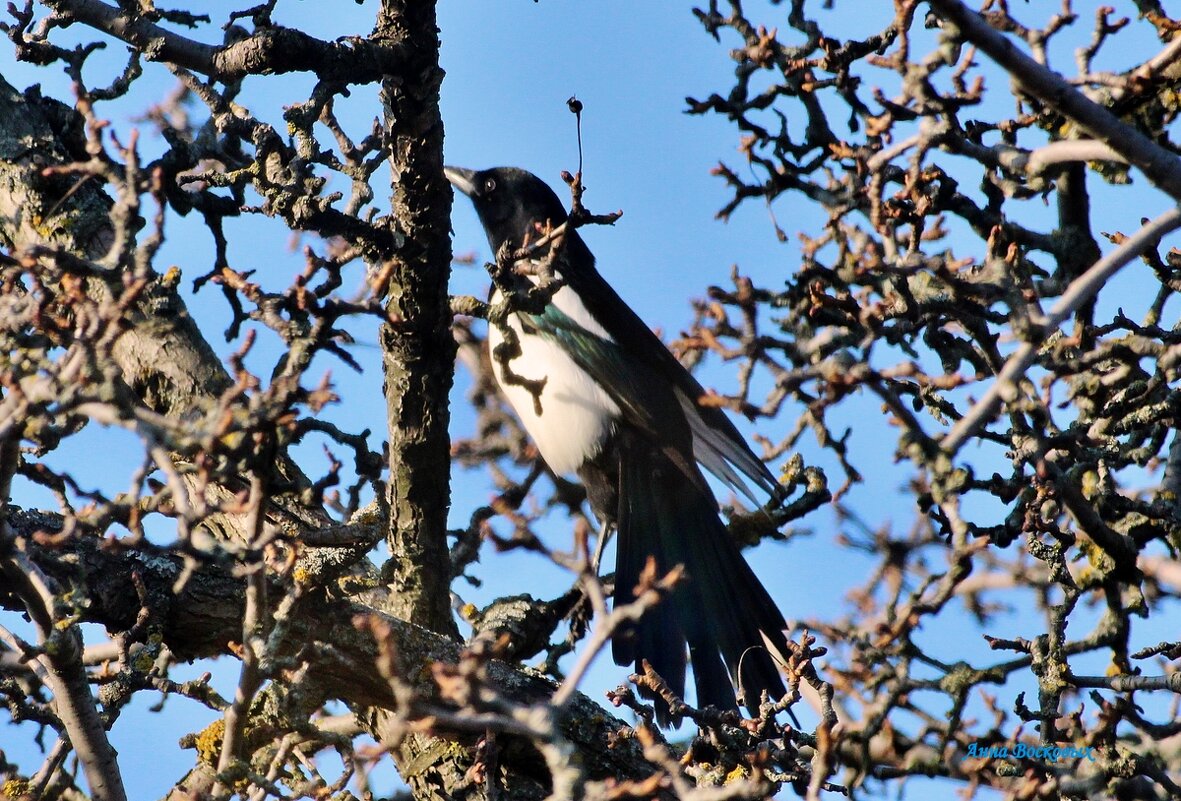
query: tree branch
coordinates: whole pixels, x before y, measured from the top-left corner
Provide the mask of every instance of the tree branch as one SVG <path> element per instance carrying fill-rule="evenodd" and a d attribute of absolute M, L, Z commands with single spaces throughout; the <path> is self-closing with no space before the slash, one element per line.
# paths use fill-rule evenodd
<path fill-rule="evenodd" d="M 1065 319 L 1099 291 L 1107 280 L 1128 263 L 1156 244 L 1163 235 L 1181 226 L 1181 209 L 1173 208 L 1148 223 L 1071 283 L 1046 316 L 1041 327 L 1043 336 L 1055 330 Z M 983 397 L 959 420 L 942 440 L 941 445 L 946 452 L 953 454 L 995 414 L 1006 394 L 1012 392 L 1016 382 L 1033 363 L 1041 342 L 1023 342 L 1008 359 Z"/>
<path fill-rule="evenodd" d="M 82 658 L 82 637 L 75 626 L 62 627 L 54 612 L 56 605 L 53 589 L 39 568 L 31 562 L 11 533 L 7 522 L 0 518 L 0 572 L 37 625 L 40 649 L 29 662 L 37 676 L 52 691 L 54 712 L 61 723 L 61 734 L 68 739 L 81 764 L 93 797 L 97 801 L 126 801 L 126 794 L 114 749 L 111 745 L 90 688 Z"/>
<path fill-rule="evenodd" d="M 398 589 L 399 617 L 452 636 L 457 633 L 450 606 L 450 562 L 447 547 L 446 515 L 450 500 L 449 392 L 453 381 L 455 342 L 451 333 L 448 288 L 451 258 L 450 229 L 451 189 L 443 174 L 443 125 L 439 110 L 439 88 L 443 75 L 438 62 L 438 34 L 433 1 L 384 0 L 373 36 L 406 46 L 413 81 L 391 78 L 382 85 L 385 120 L 393 141 L 390 150 L 392 184 L 391 216 L 405 235 L 405 245 L 391 256 L 387 318 L 404 322 L 383 327 L 381 336 L 389 445 L 389 540 L 393 557 L 385 566 L 386 578 Z"/>
<path fill-rule="evenodd" d="M 977 46 L 1008 72 L 1020 87 L 1079 125 L 1091 135 L 1124 157 L 1127 162 L 1141 169 L 1149 180 L 1176 200 L 1181 201 L 1181 162 L 1175 154 L 1158 145 L 1137 129 L 1123 122 L 1109 111 L 1088 98 L 1058 75 L 1018 49 L 1010 40 L 991 26 L 978 14 L 957 0 L 929 0 L 931 7 L 942 17 L 955 26 L 956 33 Z"/>
<path fill-rule="evenodd" d="M 356 627 L 358 617 L 379 621 L 389 632 L 412 690 L 426 699 L 439 697 L 431 665 L 455 665 L 462 660 L 462 644 L 393 616 L 388 611 L 398 605 L 387 588 L 378 586 L 359 597 L 343 597 L 324 588 L 309 588 L 289 621 L 277 657 L 311 653 L 307 679 L 328 697 L 341 699 L 355 708 L 372 707 L 359 716 L 373 735 L 382 736 L 398 703 L 389 685 L 376 667 L 382 654 L 368 627 Z M 85 619 L 119 631 L 133 626 L 141 606 L 131 574 L 137 573 L 147 593 L 168 597 L 178 576 L 186 569 L 182 558 L 144 544 L 142 548 L 104 548 L 91 538 L 73 538 L 59 546 L 41 547 L 32 540 L 36 532 L 52 532 L 62 524 L 54 515 L 18 511 L 12 518 L 14 534 L 26 542 L 31 561 L 53 579 L 88 587 L 89 604 L 81 612 Z M 182 661 L 231 653 L 228 644 L 240 640 L 246 607 L 244 585 L 231 566 L 206 565 L 196 569 L 168 607 L 168 614 L 158 621 L 163 642 Z M 559 732 L 575 749 L 589 779 L 600 780 L 615 776 L 640 780 L 652 772 L 633 741 L 619 735 L 630 728 L 581 693 L 575 693 L 558 725 Z M 488 681 L 507 701 L 524 706 L 549 703 L 557 686 L 538 672 L 493 660 L 487 662 Z M 536 776 L 536 754 L 529 749 L 504 749 L 499 759 L 512 777 L 513 773 Z M 449 740 L 470 741 L 470 731 L 438 721 L 425 739 L 437 749 Z M 0 607 L 13 608 L 19 603 L 8 585 L 0 587 Z M 284 597 L 281 586 L 268 591 L 269 599 Z M 277 604 L 273 600 L 264 615 L 273 615 Z"/>
<path fill-rule="evenodd" d="M 222 46 L 214 46 L 189 39 L 128 11 L 96 0 L 46 0 L 46 4 L 63 16 L 88 25 L 123 41 L 140 51 L 150 60 L 168 62 L 224 82 L 250 75 L 279 74 L 294 72 L 314 72 L 320 79 L 345 84 L 372 84 L 386 75 L 396 74 L 404 68 L 404 52 L 397 43 L 352 38 L 327 43 L 298 30 L 276 26 L 261 28 L 252 34 Z"/>

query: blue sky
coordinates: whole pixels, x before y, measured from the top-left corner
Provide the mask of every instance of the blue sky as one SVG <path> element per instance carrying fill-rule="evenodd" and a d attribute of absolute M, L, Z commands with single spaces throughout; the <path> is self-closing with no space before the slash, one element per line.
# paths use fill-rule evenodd
<path fill-rule="evenodd" d="M 719 160 L 741 168 L 738 131 L 719 117 L 688 117 L 683 98 L 728 91 L 731 79 L 730 42 L 714 43 L 684 3 L 489 2 L 449 0 L 439 7 L 444 79 L 442 97 L 448 163 L 479 168 L 498 165 L 524 166 L 560 189 L 559 172 L 577 168 L 575 125 L 565 100 L 574 94 L 583 102 L 585 203 L 594 211 L 624 210 L 616 226 L 584 231 L 602 272 L 648 323 L 670 337 L 691 321 L 690 300 L 711 284 L 726 285 L 732 264 L 768 288 L 776 288 L 800 264 L 796 232 L 815 232 L 825 215 L 800 198 L 781 198 L 773 210 L 788 239 L 778 243 L 766 207 L 748 201 L 724 224 L 714 214 L 728 199 L 724 182 L 708 173 Z M 836 618 L 847 609 L 846 591 L 860 583 L 873 561 L 833 545 L 838 526 L 831 511 L 824 508 L 801 522 L 815 532 L 788 545 L 767 544 L 748 556 L 789 618 Z M 164 715 L 146 714 L 147 698 L 126 712 L 113 733 L 132 798 L 158 797 L 193 760 L 173 746 L 181 734 L 204 727 L 212 715 L 182 699 L 172 699 Z M 914 514 L 903 483 L 908 472 L 893 464 L 895 434 L 870 398 L 834 414 L 834 424 L 856 425 L 853 458 L 868 480 L 852 489 L 847 500 L 873 525 L 892 525 L 902 536 Z M 303 265 L 286 229 L 273 221 L 251 216 L 228 222 L 233 267 L 258 270 L 257 278 L 270 288 L 284 288 Z M 384 438 L 378 352 L 372 330 L 361 325 L 354 355 L 366 368 L 362 376 L 325 360 L 344 402 L 324 415 L 352 429 L 373 428 L 375 447 Z M 486 553 L 473 571 L 485 582 L 480 590 L 457 586 L 465 599 L 479 604 L 506 593 L 558 594 L 570 579 L 547 569 L 535 555 Z M 58 458 L 73 463 L 84 484 L 117 492 L 126 486 L 125 458 L 138 458 L 139 444 L 120 433 L 91 428 Z M 280 4 L 277 19 L 324 38 L 369 32 L 374 4 L 331 3 Z M 156 268 L 179 265 L 188 280 L 206 271 L 212 262 L 212 242 L 193 220 L 169 220 L 169 241 Z M 306 98 L 306 76 L 249 80 L 241 102 L 282 130 L 281 108 Z M 880 29 L 889 4 L 838 3 L 836 9 L 809 8 L 809 13 L 844 36 Z M 120 133 L 133 127 L 132 116 L 173 85 L 165 69 L 147 64 L 147 77 L 127 101 L 100 110 Z M 493 492 L 483 473 L 458 471 L 453 476 L 452 524 L 460 526 Z M 962 637 L 962 619 L 932 624 L 918 636 L 939 649 L 986 660 L 979 634 Z M 218 338 L 227 317 L 220 294 L 209 287 L 188 302 L 223 357 L 238 347 Z M 1137 203 L 1100 187 L 1095 205 L 1123 203 L 1109 228 L 1134 229 L 1140 215 L 1154 216 L 1163 206 L 1151 192 L 1136 192 Z M 454 215 L 454 251 L 489 258 L 484 237 L 467 202 L 459 198 Z M 0 70 L 19 88 L 39 80 L 57 97 L 69 97 L 61 73 L 15 64 L 9 50 L 0 55 Z M 378 111 L 374 89 L 359 86 L 340 108 L 347 128 L 359 138 Z M 628 674 L 604 657 L 595 667 L 584 689 L 597 698 Z M 479 267 L 456 267 L 452 290 L 483 296 L 487 280 Z M 460 371 L 453 406 L 453 431 L 469 434 L 474 420 L 462 402 L 467 377 Z M 833 460 L 807 436 L 800 443 L 806 462 L 826 467 L 834 486 L 842 480 Z M 123 46 L 112 42 L 105 58 L 97 59 L 91 82 L 101 86 L 121 64 Z M 278 348 L 263 335 L 253 363 L 262 376 L 268 374 Z M 1128 282 L 1119 302 L 1130 307 L 1147 302 L 1136 291 L 1136 264 L 1120 280 Z M 223 659 L 214 667 L 219 686 L 228 696 L 236 676 L 236 664 Z M 1030 634 L 1018 615 L 989 628 L 998 637 Z M 553 547 L 565 547 L 569 528 L 554 520 L 542 528 Z M 753 9 L 770 26 L 786 31 L 785 8 Z M 775 441 L 795 422 L 792 412 L 760 429 Z M 15 499 L 21 506 L 48 502 L 35 489 L 22 484 Z M 18 748 L 6 754 L 34 771 L 40 757 Z M 924 798 L 953 797 L 950 786 L 921 787 Z M 729 372 L 710 368 L 703 382 L 725 386 Z M 311 443 L 300 454 L 311 462 L 320 459 L 320 443 Z M 163 144 L 146 136 L 142 147 L 149 153 Z M 1009 103 L 997 77 L 998 103 Z"/>

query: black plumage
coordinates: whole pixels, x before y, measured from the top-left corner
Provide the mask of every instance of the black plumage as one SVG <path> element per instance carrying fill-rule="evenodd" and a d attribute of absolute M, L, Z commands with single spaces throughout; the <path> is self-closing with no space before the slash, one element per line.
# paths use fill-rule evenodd
<path fill-rule="evenodd" d="M 569 231 L 553 268 L 565 283 L 540 314 L 518 313 L 511 322 L 524 352 L 510 364 L 514 373 L 547 379 L 538 403 L 518 385 L 509 385 L 496 367 L 502 388 L 551 467 L 559 472 L 575 471 L 586 486 L 593 511 L 600 521 L 614 525 L 618 535 L 614 603 L 630 603 L 643 568 L 651 556 L 661 575 L 678 564 L 685 567 L 686 580 L 635 625 L 615 635 L 612 654 L 619 665 L 637 665 L 646 659 L 677 694 L 684 694 L 687 645 L 694 672 L 698 704 L 736 709 L 736 688 L 753 713 L 763 691 L 777 699 L 785 691 L 775 660 L 787 652 L 784 618 L 739 551 L 719 517 L 717 503 L 697 463 L 736 490 L 753 497 L 744 477 L 767 494 L 778 497 L 778 484 L 722 410 L 698 403 L 705 391 L 596 271 L 593 256 L 576 231 Z M 476 171 L 447 167 L 448 179 L 473 201 L 494 252 L 536 239 L 539 229 L 566 221 L 566 210 L 552 190 L 535 175 L 513 167 Z M 656 703 L 661 724 L 669 722 L 668 709 Z"/>

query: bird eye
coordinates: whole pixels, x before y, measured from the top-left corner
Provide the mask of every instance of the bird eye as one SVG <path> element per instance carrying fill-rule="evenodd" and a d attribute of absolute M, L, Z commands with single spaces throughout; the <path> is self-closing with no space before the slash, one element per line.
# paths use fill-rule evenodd
<path fill-rule="evenodd" d="M 496 183 L 495 179 L 491 178 L 487 178 L 484 183 L 483 189 L 485 193 L 489 193 L 493 192 L 496 188 Z"/>

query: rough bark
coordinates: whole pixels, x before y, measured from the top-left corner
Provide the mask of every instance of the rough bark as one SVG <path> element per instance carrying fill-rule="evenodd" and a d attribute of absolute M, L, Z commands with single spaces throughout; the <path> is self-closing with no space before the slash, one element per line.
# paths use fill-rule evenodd
<path fill-rule="evenodd" d="M 189 660 L 235 653 L 230 646 L 241 638 L 245 601 L 241 579 L 233 575 L 232 565 L 203 567 L 192 573 L 178 594 L 172 590 L 184 567 L 182 558 L 150 548 L 136 549 L 103 548 L 94 538 L 72 539 L 64 548 L 30 546 L 30 556 L 44 572 L 64 585 L 85 587 L 89 602 L 83 619 L 119 632 L 133 627 L 143 605 L 135 584 L 140 583 L 149 599 L 161 605 L 153 610 L 163 643 L 180 659 Z M 462 643 L 391 615 L 401 602 L 383 587 L 348 598 L 328 586 L 309 590 L 290 619 L 279 654 L 309 660 L 309 675 L 298 687 L 307 699 L 286 704 L 290 708 L 302 708 L 328 697 L 346 701 L 375 738 L 388 737 L 396 725 L 397 698 L 376 667 L 382 653 L 368 627 L 357 625 L 362 618 L 386 625 L 404 678 L 422 698 L 438 698 L 430 666 L 455 664 L 461 657 Z M 479 732 L 448 727 L 446 722 L 417 737 L 413 754 L 403 753 L 399 767 L 419 798 L 484 797 L 485 790 L 466 775 Z M 633 739 L 609 744 L 625 724 L 579 693 L 560 726 L 560 732 L 575 748 L 589 780 L 642 779 L 652 772 Z M 547 781 L 544 767 L 531 747 L 508 736 L 498 759 L 505 783 L 500 790 L 503 799 L 536 799 Z M 509 700 L 522 704 L 544 703 L 554 693 L 554 682 L 534 671 L 493 660 L 487 663 L 488 680 Z M 53 515 L 17 511 L 9 519 L 16 535 L 31 543 L 36 532 L 55 533 L 61 522 Z M 303 561 L 311 574 L 341 556 L 340 549 L 315 549 Z M 9 587 L 0 587 L 0 607 L 15 608 L 19 603 Z M 212 771 L 200 770 L 186 778 L 190 788 L 204 776 L 211 781 Z M 272 614 L 284 592 L 277 583 L 270 594 Z M 282 736 L 281 720 L 262 721 Z"/>
<path fill-rule="evenodd" d="M 401 45 L 406 57 L 405 70 L 382 81 L 383 112 L 391 143 L 390 162 L 392 177 L 391 218 L 404 244 L 392 258 L 387 309 L 391 322 L 382 329 L 381 339 L 389 444 L 389 547 L 393 556 L 383 571 L 394 592 L 397 616 L 453 637 L 457 633 L 450 608 L 450 567 L 446 539 L 450 463 L 448 394 L 452 383 L 455 347 L 451 333 L 447 286 L 451 255 L 449 231 L 451 191 L 442 174 L 443 126 L 439 111 L 439 87 L 444 75 L 438 63 L 438 39 L 434 3 L 388 0 L 382 5 L 374 37 Z M 380 713 L 369 719 L 382 732 L 381 741 L 400 744 L 394 754 L 399 770 L 418 798 L 446 798 L 456 786 L 463 786 L 472 761 L 468 752 L 447 747 L 415 732 L 392 740 L 388 716 Z"/>
<path fill-rule="evenodd" d="M 0 214 L 0 241 L 13 253 L 31 253 L 40 248 L 58 248 L 107 270 L 110 287 L 118 288 L 121 274 L 103 263 L 114 242 L 110 213 L 113 203 L 97 179 L 65 175 L 46 175 L 43 170 L 87 159 L 82 120 L 74 110 L 53 99 L 41 96 L 35 86 L 23 94 L 0 77 Z M 207 411 L 234 382 L 199 329 L 178 292 L 157 283 L 127 313 L 125 330 L 115 342 L 112 354 L 125 384 L 148 409 L 172 418 L 193 419 Z M 304 508 L 278 498 L 273 508 L 288 531 L 326 523 L 321 509 Z M 241 541 L 245 536 L 239 515 L 212 515 L 203 522 L 203 528 L 222 542 Z M 282 477 L 301 486 L 308 483 L 297 466 L 282 454 L 274 466 Z M 202 489 L 211 505 L 231 497 L 243 489 L 244 483 L 235 486 L 207 485 Z M 88 292 L 108 296 L 112 290 L 100 281 L 90 281 Z M 191 492 L 197 488 L 189 475 L 183 476 Z M 12 295 L 5 300 L 21 302 Z"/>
<path fill-rule="evenodd" d="M 87 158 L 81 133 L 82 122 L 74 110 L 32 89 L 23 94 L 0 77 L 0 199 L 0 241 L 13 252 L 41 246 L 60 247 L 86 260 L 101 261 L 113 243 L 108 212 L 113 204 L 98 181 L 69 176 L 44 176 L 43 169 Z M 138 308 L 114 350 L 127 382 L 152 410 L 176 417 L 206 404 L 232 384 L 226 370 L 197 328 L 182 299 L 177 293 L 153 298 L 154 306 Z"/>
<path fill-rule="evenodd" d="M 391 143 L 392 219 L 403 245 L 391 257 L 388 310 L 390 321 L 381 335 L 389 443 L 390 548 L 395 557 L 387 567 L 387 578 L 397 592 L 400 617 L 443 633 L 455 633 L 448 590 L 450 571 L 446 539 L 450 463 L 448 394 L 452 383 L 455 347 L 451 330 L 447 285 L 450 268 L 450 223 L 451 191 L 442 173 L 443 130 L 438 103 L 442 71 L 438 63 L 438 36 L 433 2 L 390 2 L 383 4 L 374 37 L 402 43 L 407 52 L 406 71 L 383 80 L 384 115 Z"/>

